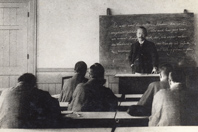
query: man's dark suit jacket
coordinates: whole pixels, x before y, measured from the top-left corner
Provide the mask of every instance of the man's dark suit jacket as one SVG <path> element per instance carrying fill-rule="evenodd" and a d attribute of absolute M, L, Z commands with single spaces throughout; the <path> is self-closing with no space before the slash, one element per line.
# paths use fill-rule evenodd
<path fill-rule="evenodd" d="M 139 42 L 137 42 L 131 45 L 131 50 L 129 56 L 129 61 L 130 65 L 133 64 L 134 64 L 134 66 L 135 72 L 142 73 L 151 73 L 151 72 L 153 68 L 153 67 L 157 67 L 158 65 L 158 54 L 156 49 L 155 44 L 149 41 L 145 40 L 143 44 L 142 45 L 141 47 Z"/>

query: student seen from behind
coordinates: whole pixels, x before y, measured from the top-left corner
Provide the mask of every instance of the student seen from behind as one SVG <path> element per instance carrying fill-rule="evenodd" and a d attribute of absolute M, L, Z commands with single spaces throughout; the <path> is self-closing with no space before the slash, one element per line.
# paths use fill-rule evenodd
<path fill-rule="evenodd" d="M 102 65 L 98 63 L 96 63 L 91 66 L 89 71 L 90 77 L 91 78 L 87 81 L 89 82 L 79 84 L 75 90 L 73 95 L 71 103 L 69 105 L 68 110 L 75 111 L 115 111 L 117 107 L 118 102 L 116 97 L 110 89 L 104 86 L 102 85 L 104 85 L 106 81 L 104 78 L 104 69 Z"/>
<path fill-rule="evenodd" d="M 85 76 L 87 69 L 87 65 L 84 61 L 80 61 L 76 63 L 74 69 L 75 73 L 72 78 L 68 79 L 65 81 L 64 82 L 64 83 L 61 93 L 60 92 L 59 102 L 71 102 L 72 98 L 72 95 L 76 87 L 79 83 L 84 83 L 88 81 L 87 77 L 86 79 Z"/>

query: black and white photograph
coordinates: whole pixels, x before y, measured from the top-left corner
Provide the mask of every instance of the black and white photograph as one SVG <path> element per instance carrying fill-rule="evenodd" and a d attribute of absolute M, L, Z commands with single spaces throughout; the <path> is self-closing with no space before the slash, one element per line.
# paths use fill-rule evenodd
<path fill-rule="evenodd" d="M 0 127 L 2 132 L 118 132 L 173 132 L 177 131 L 184 132 L 198 132 L 198 126 L 198 15 L 198 0 L 0 0 Z"/>

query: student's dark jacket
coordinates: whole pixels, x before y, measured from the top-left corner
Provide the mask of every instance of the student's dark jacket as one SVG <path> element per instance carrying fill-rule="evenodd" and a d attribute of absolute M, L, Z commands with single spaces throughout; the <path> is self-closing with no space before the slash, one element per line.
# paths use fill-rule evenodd
<path fill-rule="evenodd" d="M 110 89 L 103 86 L 106 80 L 104 79 L 90 79 L 87 83 L 83 84 L 79 84 L 74 92 L 72 99 L 72 101 L 69 105 L 68 110 L 77 111 L 115 111 L 118 103 L 117 98 Z"/>
<path fill-rule="evenodd" d="M 55 99 L 51 97 L 49 93 L 38 89 L 22 82 L 19 82 L 17 86 L 12 88 L 9 88 L 3 91 L 0 97 L 0 127 L 3 128 L 50 128 L 57 127 L 59 118 L 61 113 L 58 101 Z"/>

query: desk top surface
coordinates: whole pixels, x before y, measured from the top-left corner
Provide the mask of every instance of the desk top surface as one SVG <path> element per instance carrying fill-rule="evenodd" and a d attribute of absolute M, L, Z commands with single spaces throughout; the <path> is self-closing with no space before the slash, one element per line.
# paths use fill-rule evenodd
<path fill-rule="evenodd" d="M 74 112 L 70 114 L 65 114 L 64 117 L 69 117 L 73 119 L 114 119 L 115 115 L 115 112 Z M 64 114 L 64 112 L 61 113 Z"/>
<path fill-rule="evenodd" d="M 124 102 L 124 101 L 120 103 L 120 106 L 127 106 L 128 107 L 132 105 L 137 105 L 138 101 L 128 101 Z"/>
<path fill-rule="evenodd" d="M 34 129 L 4 129 L 1 131 L 6 132 L 111 132 L 112 130 L 112 128 L 70 128 L 56 129 L 58 128 L 52 129 L 54 128 L 50 129 L 41 129 L 38 128 Z"/>
<path fill-rule="evenodd" d="M 115 119 L 113 118 L 118 119 L 147 119 L 150 117 L 148 116 L 132 116 L 130 115 L 126 112 L 119 111 L 115 112 L 73 112 L 69 111 L 71 112 L 69 115 L 67 111 L 64 112 L 66 113 L 62 112 L 63 116 L 63 117 L 75 119 L 99 119 L 97 120 L 104 119 Z"/>
<path fill-rule="evenodd" d="M 143 74 L 138 73 L 134 74 L 116 74 L 115 77 L 159 77 L 159 74 Z"/>
<path fill-rule="evenodd" d="M 148 116 L 132 116 L 130 115 L 126 112 L 124 112 L 118 111 L 116 115 L 115 119 L 147 119 L 150 117 Z"/>
<path fill-rule="evenodd" d="M 122 106 L 126 106 L 137 105 L 137 102 L 139 101 L 120 101 L 119 100 L 118 105 Z M 68 107 L 68 102 L 59 102 L 60 107 Z"/>
<path fill-rule="evenodd" d="M 59 102 L 60 107 L 68 107 L 69 103 L 70 102 Z"/>
<path fill-rule="evenodd" d="M 166 131 L 171 132 L 197 132 L 198 130 L 198 126 L 170 126 L 165 126 L 161 127 L 116 127 L 115 132 L 168 132 Z M 7 131 L 10 132 L 112 132 L 112 128 L 65 128 L 61 129 L 4 129 L 1 131 L 5 132 Z"/>

